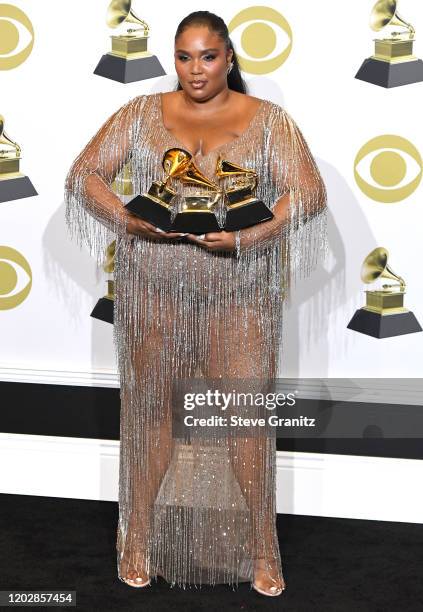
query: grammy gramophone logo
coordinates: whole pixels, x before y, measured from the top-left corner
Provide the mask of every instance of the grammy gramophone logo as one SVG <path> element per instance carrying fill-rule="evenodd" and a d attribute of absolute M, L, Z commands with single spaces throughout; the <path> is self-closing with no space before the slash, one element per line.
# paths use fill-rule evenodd
<path fill-rule="evenodd" d="M 0 114 L 0 202 L 4 202 L 32 196 L 37 194 L 29 178 L 20 171 L 20 161 L 22 156 L 21 147 L 8 136 L 5 130 L 5 118 Z"/>
<path fill-rule="evenodd" d="M 109 277 L 107 280 L 107 291 L 105 295 L 98 300 L 90 315 L 92 317 L 105 322 L 113 324 L 114 322 L 114 301 L 115 297 L 114 288 L 114 281 L 113 277 L 115 262 L 114 262 L 116 246 L 116 240 L 113 240 L 108 246 L 106 250 L 104 263 L 103 264 L 103 270 Z"/>
<path fill-rule="evenodd" d="M 112 0 L 108 6 L 106 20 L 108 26 L 113 29 L 123 28 L 122 32 L 111 36 L 112 49 L 101 58 L 93 74 L 123 83 L 127 83 L 139 81 L 164 75 L 165 72 L 157 57 L 148 51 L 147 46 L 150 28 L 147 23 L 136 15 L 132 9 L 132 2 L 128 0 Z"/>
<path fill-rule="evenodd" d="M 366 304 L 355 312 L 346 328 L 377 338 L 383 338 L 423 331 L 414 314 L 404 306 L 404 300 L 406 285 L 404 279 L 393 271 L 388 262 L 389 254 L 387 249 L 383 247 L 377 247 L 370 252 L 363 261 L 361 272 L 361 279 L 366 285 L 378 281 L 390 281 L 377 288 L 366 291 Z"/>
<path fill-rule="evenodd" d="M 383 31 L 388 34 L 384 37 L 375 39 L 375 47 L 374 54 L 365 60 L 355 76 L 357 79 L 387 88 L 400 86 L 423 81 L 423 61 L 413 54 L 413 47 L 415 36 L 415 28 L 398 14 L 398 0 L 378 0 L 371 11 L 370 20 L 370 26 L 373 31 L 378 32 Z M 398 30 L 387 32 L 390 27 L 401 28 Z"/>

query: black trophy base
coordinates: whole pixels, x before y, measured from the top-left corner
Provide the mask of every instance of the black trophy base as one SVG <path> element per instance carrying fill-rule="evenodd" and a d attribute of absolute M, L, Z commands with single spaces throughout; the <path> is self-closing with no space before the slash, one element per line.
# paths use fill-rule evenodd
<path fill-rule="evenodd" d="M 159 204 L 147 197 L 140 195 L 138 195 L 125 205 L 125 208 L 134 214 L 158 227 L 164 231 L 171 231 L 171 210 Z"/>
<path fill-rule="evenodd" d="M 154 55 L 129 60 L 124 58 L 108 54 L 103 55 L 94 71 L 94 74 L 116 81 L 123 83 L 128 83 L 135 82 L 161 76 L 166 74 L 158 58 Z"/>
<path fill-rule="evenodd" d="M 248 204 L 243 205 L 236 208 L 227 208 L 225 224 L 223 229 L 226 231 L 235 231 L 272 219 L 274 216 L 271 210 L 262 202 L 257 200 Z"/>
<path fill-rule="evenodd" d="M 216 217 L 214 213 L 200 212 L 181 212 L 176 215 L 171 228 L 171 231 L 180 232 L 184 232 L 196 234 L 203 234 L 209 232 L 217 232 L 221 230 Z"/>
<path fill-rule="evenodd" d="M 0 179 L 0 202 L 5 202 L 38 195 L 30 180 L 26 175 L 21 177 L 6 179 Z"/>
<path fill-rule="evenodd" d="M 415 316 L 411 311 L 396 314 L 384 315 L 361 308 L 357 310 L 347 326 L 350 329 L 379 339 L 423 331 Z"/>
<path fill-rule="evenodd" d="M 104 297 L 99 299 L 97 303 L 91 313 L 90 316 L 99 320 L 112 324 L 114 323 L 114 300 L 110 298 Z"/>
<path fill-rule="evenodd" d="M 386 88 L 391 88 L 410 84 L 423 81 L 423 61 L 418 59 L 407 62 L 393 63 L 382 61 L 371 58 L 367 58 L 363 63 L 355 76 L 357 79 Z"/>

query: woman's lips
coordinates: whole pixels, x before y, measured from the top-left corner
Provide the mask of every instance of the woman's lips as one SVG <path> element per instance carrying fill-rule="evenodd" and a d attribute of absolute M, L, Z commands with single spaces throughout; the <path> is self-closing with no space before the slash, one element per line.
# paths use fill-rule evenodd
<path fill-rule="evenodd" d="M 206 85 L 207 81 L 199 80 L 198 81 L 194 81 L 190 82 L 191 86 L 195 89 L 200 89 L 204 87 Z"/>

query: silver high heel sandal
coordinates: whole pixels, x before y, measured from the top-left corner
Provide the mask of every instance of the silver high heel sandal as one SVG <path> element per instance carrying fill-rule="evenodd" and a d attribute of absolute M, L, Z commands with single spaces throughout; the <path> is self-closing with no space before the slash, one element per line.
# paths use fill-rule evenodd
<path fill-rule="evenodd" d="M 269 569 L 271 569 L 271 564 L 264 558 L 257 559 L 258 562 L 264 562 L 265 567 L 258 567 L 256 562 L 255 572 L 258 570 L 266 571 L 268 574 L 268 578 L 274 583 L 266 590 L 262 588 L 258 587 L 255 581 L 253 582 L 252 587 L 259 593 L 266 596 L 277 596 L 281 594 L 286 588 L 285 582 L 282 577 L 282 586 L 277 585 L 279 581 L 272 577 L 269 573 Z"/>
<path fill-rule="evenodd" d="M 123 578 L 123 581 L 127 584 L 132 587 L 138 588 L 142 588 L 147 586 L 151 584 L 151 579 L 149 578 L 146 580 L 139 576 L 138 576 L 134 578 Z M 135 572 L 131 572 L 129 573 L 133 573 Z"/>

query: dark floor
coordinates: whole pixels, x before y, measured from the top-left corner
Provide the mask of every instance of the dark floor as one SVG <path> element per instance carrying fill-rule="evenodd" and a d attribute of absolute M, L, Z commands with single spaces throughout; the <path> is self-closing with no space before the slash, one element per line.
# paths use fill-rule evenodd
<path fill-rule="evenodd" d="M 271 610 L 305 612 L 360 612 L 423 611 L 423 526 L 407 523 L 394 523 L 287 515 L 279 515 L 279 530 L 284 573 L 288 588 L 281 596 L 273 598 L 261 596 L 244 583 L 235 591 L 224 585 L 194 589 L 171 588 L 162 579 L 145 589 L 132 588 L 118 580 L 116 570 L 115 539 L 118 503 L 11 495 L 2 494 L 0 498 L 1 531 L 0 536 L 1 559 L 0 576 L 0 590 L 19 589 L 31 590 L 52 589 L 77 590 L 77 607 L 63 609 L 85 611 L 155 611 L 211 612 Z"/>

